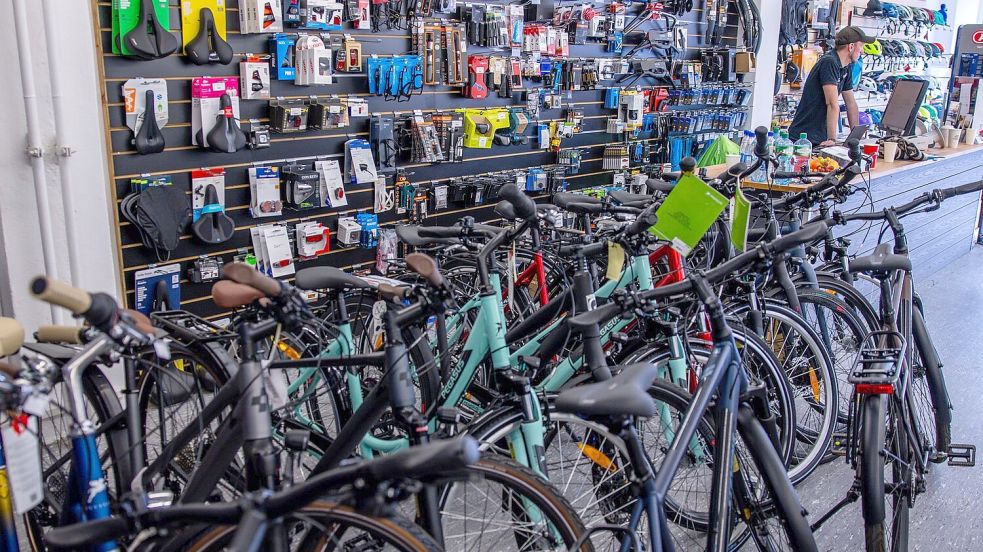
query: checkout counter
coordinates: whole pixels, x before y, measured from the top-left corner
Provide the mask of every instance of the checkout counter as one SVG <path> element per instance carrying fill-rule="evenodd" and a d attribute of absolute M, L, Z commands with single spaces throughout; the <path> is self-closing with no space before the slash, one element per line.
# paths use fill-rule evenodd
<path fill-rule="evenodd" d="M 954 148 L 930 149 L 925 153 L 933 158 L 922 161 L 897 161 L 890 163 L 878 158 L 875 168 L 853 181 L 861 186 L 868 181 L 869 198 L 859 191 L 837 209 L 847 212 L 857 209 L 869 211 L 902 204 L 928 191 L 938 188 L 947 188 L 983 180 L 983 145 L 959 145 Z M 908 237 L 911 258 L 916 276 L 923 277 L 935 272 L 967 252 L 979 236 L 980 194 L 970 194 L 945 200 L 937 211 L 913 215 L 903 220 Z M 852 237 L 851 252 L 861 254 L 869 253 L 877 243 L 879 229 L 875 227 L 871 232 L 858 234 Z M 801 190 L 801 185 L 771 185 L 747 181 L 742 184 L 745 189 L 768 190 L 777 193 L 789 193 Z M 709 169 L 709 174 L 717 174 L 719 170 Z"/>

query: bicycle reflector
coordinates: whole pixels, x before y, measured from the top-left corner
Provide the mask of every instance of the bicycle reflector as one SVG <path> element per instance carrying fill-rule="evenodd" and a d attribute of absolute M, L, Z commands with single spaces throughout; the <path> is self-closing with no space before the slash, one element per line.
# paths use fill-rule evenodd
<path fill-rule="evenodd" d="M 859 383 L 855 385 L 855 392 L 864 395 L 893 395 L 894 389 L 893 384 L 887 383 Z"/>

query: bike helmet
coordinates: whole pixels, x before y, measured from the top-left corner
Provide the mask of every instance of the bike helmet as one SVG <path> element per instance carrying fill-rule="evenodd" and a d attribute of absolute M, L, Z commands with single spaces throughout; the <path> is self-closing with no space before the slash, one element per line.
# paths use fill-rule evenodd
<path fill-rule="evenodd" d="M 858 121 L 859 125 L 873 126 L 873 120 L 869 113 L 865 111 L 861 111 L 858 115 Z"/>
<path fill-rule="evenodd" d="M 861 92 L 878 93 L 879 91 L 877 82 L 869 76 L 862 76 L 858 85 L 857 90 Z"/>
<path fill-rule="evenodd" d="M 926 105 L 921 105 L 923 106 L 919 107 L 917 115 L 921 118 L 925 119 L 929 119 L 930 117 L 930 113 Z"/>
<path fill-rule="evenodd" d="M 883 113 L 879 110 L 873 109 L 869 109 L 867 112 L 871 119 L 873 125 L 879 125 L 883 117 Z"/>
<path fill-rule="evenodd" d="M 934 21 L 935 25 L 946 25 L 946 20 L 945 16 L 943 12 L 936 9 L 933 13 L 934 17 Z"/>
<path fill-rule="evenodd" d="M 881 0 L 868 0 L 867 6 L 863 13 L 864 16 L 883 16 L 883 6 Z"/>
<path fill-rule="evenodd" d="M 887 18 L 896 19 L 899 17 L 898 10 L 898 6 L 892 3 L 884 2 L 882 6 L 883 16 Z"/>
<path fill-rule="evenodd" d="M 878 56 L 882 55 L 882 46 L 879 40 L 875 40 L 874 42 L 865 44 L 863 48 L 864 54 L 874 56 Z"/>

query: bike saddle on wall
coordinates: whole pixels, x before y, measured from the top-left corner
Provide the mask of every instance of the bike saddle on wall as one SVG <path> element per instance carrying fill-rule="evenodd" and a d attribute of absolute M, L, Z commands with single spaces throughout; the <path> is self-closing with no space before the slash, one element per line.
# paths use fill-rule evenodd
<path fill-rule="evenodd" d="M 219 201 L 217 191 L 213 185 L 208 185 L 205 190 L 204 204 L 200 217 L 192 226 L 192 234 L 203 242 L 209 244 L 218 244 L 229 240 L 235 232 L 235 225 L 233 220 L 224 213 L 224 209 Z"/>
<path fill-rule="evenodd" d="M 228 94 L 223 94 L 220 100 L 221 111 L 217 116 L 216 126 L 208 132 L 207 139 L 208 147 L 214 151 L 222 153 L 233 153 L 244 148 L 246 143 L 246 137 L 239 125 L 233 111 L 231 99 Z"/>
<path fill-rule="evenodd" d="M 127 47 L 134 52 L 136 56 L 146 59 L 154 59 L 167 56 L 176 51 L 180 45 L 177 38 L 162 26 L 155 11 L 153 0 L 138 0 L 140 4 L 140 18 L 135 28 L 124 35 L 123 40 Z"/>
<path fill-rule="evenodd" d="M 147 89 L 145 97 L 145 108 L 143 122 L 140 128 L 136 133 L 134 137 L 134 143 L 137 150 L 140 154 L 149 154 L 162 152 L 165 146 L 164 138 L 157 123 L 155 108 L 155 92 Z"/>
<path fill-rule="evenodd" d="M 200 65 L 211 63 L 229 64 L 232 60 L 234 52 L 229 43 L 222 39 L 216 30 L 214 17 L 210 8 L 202 8 L 200 12 L 200 28 L 197 36 L 185 46 L 186 54 L 193 63 Z"/>

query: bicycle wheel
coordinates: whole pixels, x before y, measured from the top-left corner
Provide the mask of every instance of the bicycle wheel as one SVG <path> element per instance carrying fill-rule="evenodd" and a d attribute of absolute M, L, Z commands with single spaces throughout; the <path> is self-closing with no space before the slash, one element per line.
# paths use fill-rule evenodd
<path fill-rule="evenodd" d="M 508 459 L 484 455 L 480 461 L 463 471 L 467 477 L 441 486 L 438 492 L 445 550 L 503 551 L 514 550 L 569 550 L 587 530 L 569 503 L 544 480 L 528 469 Z M 581 549 L 590 549 L 586 543 Z"/>
<path fill-rule="evenodd" d="M 854 274 L 854 284 L 852 285 L 839 278 L 835 273 L 827 272 L 817 272 L 817 279 L 818 287 L 813 285 L 804 279 L 806 277 L 801 273 L 796 273 L 793 278 L 797 291 L 805 290 L 820 291 L 833 295 L 842 300 L 849 306 L 850 312 L 863 322 L 868 330 L 880 327 L 876 306 L 879 300 L 879 283 L 864 274 Z M 773 293 L 781 293 L 778 289 Z"/>
<path fill-rule="evenodd" d="M 750 528 L 750 534 L 760 550 L 789 550 L 797 552 L 809 552 L 818 550 L 803 508 L 781 461 L 776 453 L 766 432 L 750 408 L 742 404 L 738 414 L 738 430 L 751 462 L 743 460 L 734 474 L 734 492 L 736 504 Z"/>
<path fill-rule="evenodd" d="M 929 458 L 936 463 L 945 461 L 951 441 L 951 409 L 941 363 L 925 324 L 924 317 L 920 309 L 914 308 L 912 312 L 912 331 L 916 347 L 911 358 L 910 381 L 906 397 L 919 440 L 918 449 L 929 453 Z"/>
<path fill-rule="evenodd" d="M 299 510 L 283 520 L 288 530 L 289 550 L 298 552 L 363 550 L 405 552 L 431 552 L 442 548 L 422 528 L 399 516 L 383 517 L 371 517 L 357 512 L 347 506 L 322 502 L 315 502 Z M 207 530 L 185 549 L 191 552 L 225 551 L 234 535 L 236 526 L 221 526 Z"/>
<path fill-rule="evenodd" d="M 800 482 L 818 467 L 826 454 L 836 426 L 839 395 L 833 363 L 821 339 L 804 319 L 792 309 L 772 301 L 768 301 L 762 311 L 764 333 L 762 337 L 774 353 L 787 377 L 793 395 L 796 425 L 795 440 L 789 476 L 793 483 Z M 750 308 L 746 304 L 733 307 L 733 314 L 743 314 Z"/>
<path fill-rule="evenodd" d="M 28 539 L 33 550 L 37 551 L 46 550 L 42 536 L 47 529 L 61 525 L 65 522 L 64 506 L 68 491 L 69 473 L 72 463 L 72 441 L 70 437 L 74 424 L 71 413 L 67 410 L 69 403 L 69 391 L 65 381 L 58 381 L 49 395 L 51 403 L 47 416 L 40 420 L 38 435 L 41 454 L 42 479 L 44 484 L 44 500 L 23 516 Z M 95 424 L 96 440 L 111 503 L 124 491 L 126 483 L 120 479 L 120 464 L 128 465 L 125 429 L 120 423 L 109 424 L 110 420 L 122 412 L 122 407 L 112 385 L 99 366 L 93 365 L 86 369 L 82 377 L 82 393 L 86 403 L 87 417 Z"/>
<path fill-rule="evenodd" d="M 909 509 L 913 492 L 911 472 L 912 461 L 902 417 L 904 413 L 899 411 L 891 397 L 879 395 L 865 396 L 861 404 L 861 418 L 862 422 L 860 456 L 861 501 L 865 532 L 866 552 L 900 552 L 908 550 Z"/>

